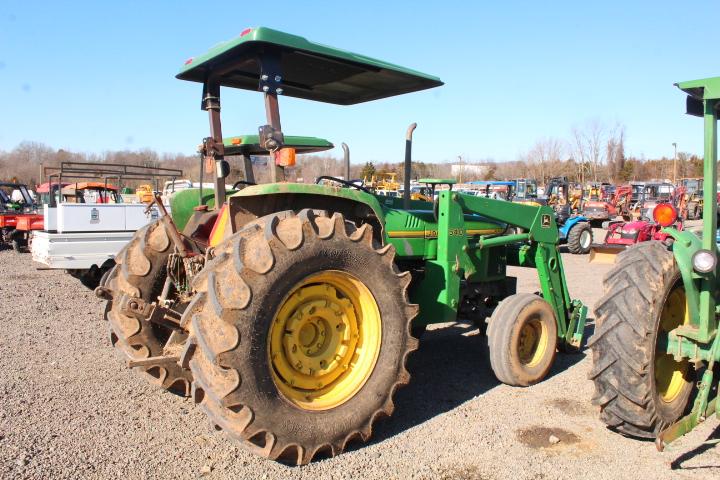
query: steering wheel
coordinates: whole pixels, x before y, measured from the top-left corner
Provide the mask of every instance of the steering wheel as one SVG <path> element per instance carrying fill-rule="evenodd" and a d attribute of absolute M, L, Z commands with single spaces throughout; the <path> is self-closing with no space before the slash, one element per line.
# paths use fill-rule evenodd
<path fill-rule="evenodd" d="M 232 189 L 234 190 L 238 189 L 239 186 L 242 185 L 248 186 L 257 185 L 255 182 L 250 182 L 242 180 L 239 180 L 233 184 Z"/>
<path fill-rule="evenodd" d="M 346 186 L 350 188 L 354 188 L 363 191 L 367 193 L 372 194 L 370 190 L 362 186 L 355 184 L 355 183 L 338 178 L 330 176 L 321 176 L 316 178 L 316 184 L 320 184 L 322 180 L 329 180 Z"/>

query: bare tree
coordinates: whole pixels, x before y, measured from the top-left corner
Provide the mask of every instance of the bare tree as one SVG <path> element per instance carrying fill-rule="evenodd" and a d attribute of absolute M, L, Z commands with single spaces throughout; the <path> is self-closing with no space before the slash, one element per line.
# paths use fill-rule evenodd
<path fill-rule="evenodd" d="M 582 183 L 591 178 L 593 181 L 597 181 L 600 166 L 604 158 L 602 150 L 603 139 L 605 134 L 605 129 L 602 124 L 598 119 L 590 119 L 580 126 L 575 125 L 572 129 L 572 146 L 576 160 L 580 162 L 580 174 Z M 586 179 L 586 173 L 590 177 Z"/>
<path fill-rule="evenodd" d="M 539 182 L 544 183 L 552 175 L 548 175 L 549 171 L 557 170 L 558 165 L 562 162 L 562 157 L 564 148 L 562 140 L 552 137 L 549 137 L 538 140 L 524 157 L 528 165 L 530 172 L 530 176 L 537 178 Z"/>
<path fill-rule="evenodd" d="M 625 127 L 620 124 L 616 124 L 616 126 L 609 132 L 606 143 L 606 157 L 608 169 L 608 177 L 613 181 L 617 181 L 620 177 L 620 175 L 624 168 L 625 162 L 624 145 Z"/>

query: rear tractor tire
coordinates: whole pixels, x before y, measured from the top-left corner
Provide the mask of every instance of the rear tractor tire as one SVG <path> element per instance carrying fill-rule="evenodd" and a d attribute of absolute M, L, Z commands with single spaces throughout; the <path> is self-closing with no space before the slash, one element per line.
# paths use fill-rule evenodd
<path fill-rule="evenodd" d="M 130 241 L 116 257 L 116 265 L 105 275 L 98 279 L 103 285 L 113 291 L 115 296 L 124 294 L 141 299 L 146 302 L 156 301 L 165 281 L 167 259 L 172 250 L 172 244 L 163 226 L 157 221 L 138 230 Z M 111 342 L 129 360 L 138 360 L 166 355 L 166 346 L 181 344 L 183 335 L 166 327 L 128 315 L 122 311 L 117 303 L 110 300 L 106 308 L 106 317 L 109 321 Z M 177 363 L 162 362 L 155 365 L 134 368 L 143 373 L 150 382 L 174 393 L 185 396 L 189 395 L 192 378 L 189 370 L 181 368 Z"/>
<path fill-rule="evenodd" d="M 337 213 L 331 217 L 304 210 L 297 214 L 289 211 L 269 215 L 252 222 L 214 249 L 216 255 L 193 280 L 197 294 L 182 318 L 190 331 L 189 345 L 181 362 L 188 362 L 194 376 L 193 398 L 214 424 L 255 453 L 268 458 L 294 464 L 308 464 L 318 452 L 331 457 L 342 452 L 352 438 L 369 439 L 375 419 L 393 413 L 393 394 L 411 378 L 405 366 L 408 355 L 417 348 L 418 341 L 411 336 L 411 323 L 419 308 L 408 303 L 407 291 L 411 278 L 409 273 L 400 273 L 394 264 L 394 247 L 374 245 L 371 226 L 356 227 Z"/>
<path fill-rule="evenodd" d="M 593 367 L 589 376 L 595 385 L 594 404 L 600 407 L 601 419 L 610 427 L 626 435 L 644 438 L 655 438 L 661 431 L 679 418 L 686 410 L 693 387 L 694 370 L 687 360 L 677 362 L 663 348 L 666 333 L 687 321 L 685 292 L 674 256 L 662 242 L 651 241 L 638 244 L 619 254 L 615 266 L 604 279 L 605 292 L 596 309 L 596 331 L 588 343 L 592 350 Z"/>
<path fill-rule="evenodd" d="M 491 317 L 488 329 L 488 339 L 491 366 L 496 377 L 505 384 L 515 386 L 528 386 L 543 380 L 548 373 L 555 359 L 557 347 L 557 325 L 555 315 L 549 303 L 535 294 L 521 293 L 512 295 L 501 301 Z"/>
<path fill-rule="evenodd" d="M 587 254 L 590 252 L 593 241 L 593 233 L 592 228 L 588 222 L 579 222 L 573 226 L 568 233 L 567 244 L 569 252 L 575 254 Z"/>

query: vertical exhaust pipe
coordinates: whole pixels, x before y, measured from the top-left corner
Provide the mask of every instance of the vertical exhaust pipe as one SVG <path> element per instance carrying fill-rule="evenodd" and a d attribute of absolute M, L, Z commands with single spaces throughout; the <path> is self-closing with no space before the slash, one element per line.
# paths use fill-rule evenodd
<path fill-rule="evenodd" d="M 344 155 L 345 173 L 345 181 L 351 181 L 350 174 L 350 155 L 349 148 L 347 144 L 343 142 L 342 147 Z"/>
<path fill-rule="evenodd" d="M 409 209 L 410 203 L 410 181 L 411 171 L 412 149 L 412 139 L 413 133 L 417 126 L 417 123 L 413 123 L 409 125 L 406 134 L 405 154 L 404 167 L 404 182 L 403 203 L 403 207 L 405 210 Z"/>

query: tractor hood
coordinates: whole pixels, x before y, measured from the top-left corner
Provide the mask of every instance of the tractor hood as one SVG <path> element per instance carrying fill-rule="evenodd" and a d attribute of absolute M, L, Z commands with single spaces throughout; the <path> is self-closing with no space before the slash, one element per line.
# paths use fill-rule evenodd
<path fill-rule="evenodd" d="M 649 222 L 638 220 L 634 221 L 628 222 L 622 226 L 621 232 L 627 234 L 636 233 L 643 229 L 647 224 Z"/>

